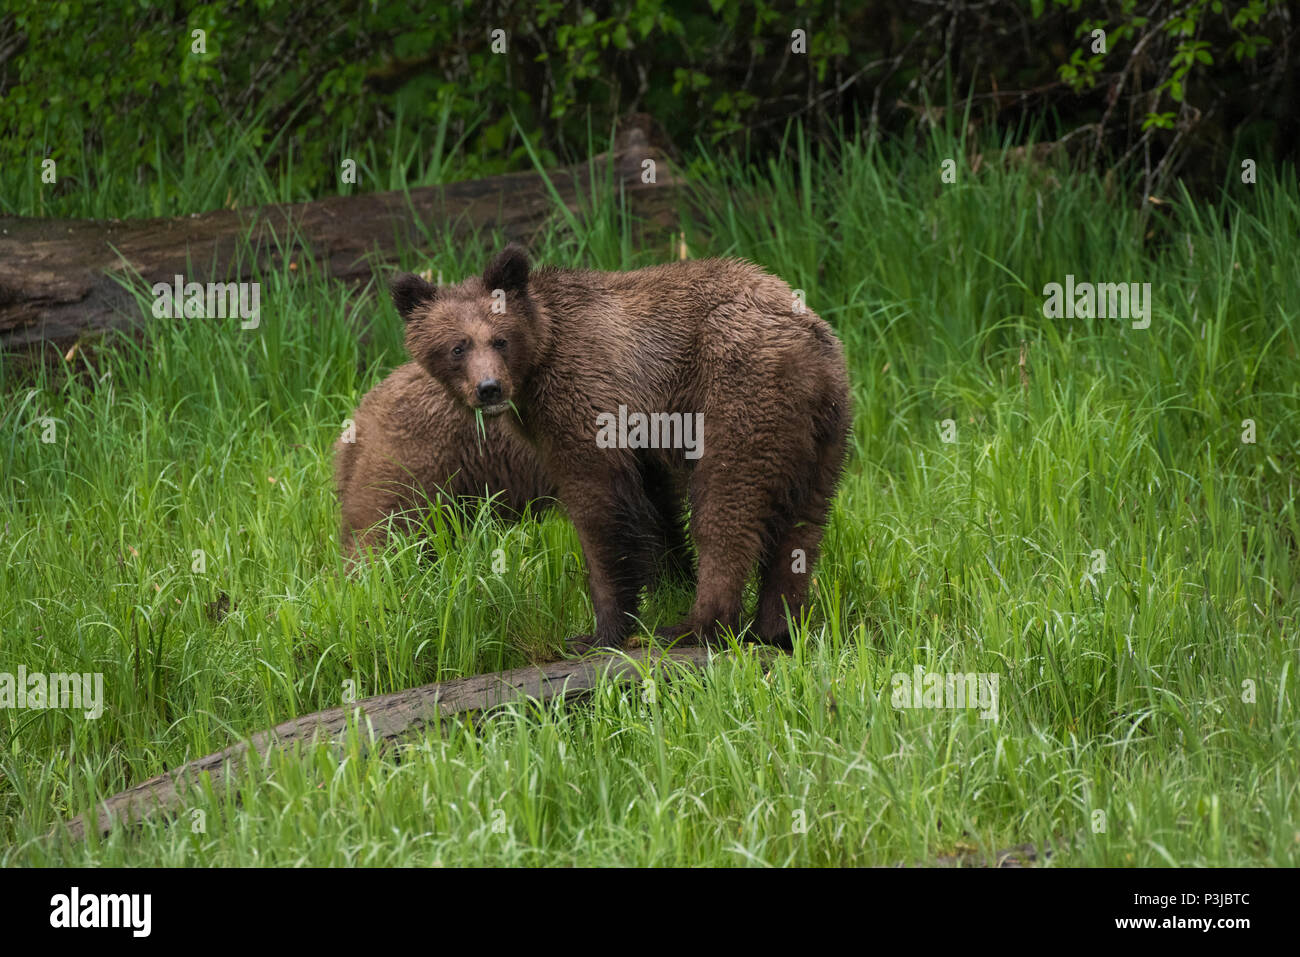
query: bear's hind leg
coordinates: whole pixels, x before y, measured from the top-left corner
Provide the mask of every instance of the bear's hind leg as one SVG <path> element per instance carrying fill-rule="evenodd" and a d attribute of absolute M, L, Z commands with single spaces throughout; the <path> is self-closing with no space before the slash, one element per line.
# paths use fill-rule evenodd
<path fill-rule="evenodd" d="M 568 639 L 569 650 L 579 653 L 598 647 L 621 648 L 634 627 L 641 589 L 651 580 L 659 537 L 657 514 L 646 494 L 638 473 L 632 470 L 598 477 L 591 476 L 561 489 L 561 500 L 565 502 L 578 534 L 588 568 L 589 586 L 596 617 L 596 633 Z"/>
<path fill-rule="evenodd" d="M 655 558 L 654 583 L 668 582 L 682 584 L 694 583 L 695 568 L 685 530 L 684 497 L 681 484 L 678 479 L 667 467 L 655 462 L 647 462 L 643 469 L 644 488 L 656 514 L 658 539 Z"/>
<path fill-rule="evenodd" d="M 698 581 L 696 599 L 689 621 L 689 630 L 697 639 L 707 643 L 717 643 L 723 630 L 739 633 L 744 589 L 762 554 L 761 528 L 772 507 L 770 490 L 761 485 L 736 481 L 731 473 L 702 467 L 694 476 L 691 531 L 698 555 Z"/>
<path fill-rule="evenodd" d="M 789 524 L 765 559 L 760 572 L 760 587 L 756 623 L 757 636 L 764 642 L 789 650 L 792 646 L 786 615 L 797 625 L 804 613 L 812 570 L 819 554 L 823 527 L 810 516 L 798 524 Z"/>
<path fill-rule="evenodd" d="M 804 615 L 811 577 L 818 557 L 831 502 L 839 482 L 846 447 L 845 425 L 839 424 L 828 431 L 829 438 L 820 444 L 818 455 L 804 474 L 805 485 L 795 487 L 785 509 L 778 511 L 766 528 L 767 547 L 761 564 L 756 629 L 760 640 L 788 649 L 793 645 L 787 622 L 787 613 L 796 625 Z"/>

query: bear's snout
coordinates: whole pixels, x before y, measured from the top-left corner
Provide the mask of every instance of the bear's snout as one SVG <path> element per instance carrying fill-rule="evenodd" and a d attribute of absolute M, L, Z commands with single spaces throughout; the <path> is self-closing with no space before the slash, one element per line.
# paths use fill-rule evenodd
<path fill-rule="evenodd" d="M 470 404 L 486 414 L 494 415 L 506 410 L 509 406 L 507 390 L 498 379 L 491 377 L 486 377 L 479 380 L 478 384 L 473 387 L 473 400 Z"/>

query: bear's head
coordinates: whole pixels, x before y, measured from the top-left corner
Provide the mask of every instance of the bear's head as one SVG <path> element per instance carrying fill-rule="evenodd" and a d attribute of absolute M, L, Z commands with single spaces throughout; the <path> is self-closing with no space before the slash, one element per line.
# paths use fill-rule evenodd
<path fill-rule="evenodd" d="M 523 248 L 512 243 L 494 258 L 482 275 L 453 286 L 438 287 L 412 274 L 401 275 L 391 282 L 392 300 L 406 324 L 405 342 L 410 355 L 459 402 L 488 416 L 507 411 L 530 366 L 534 345 L 535 308 L 528 296 L 529 262 Z"/>

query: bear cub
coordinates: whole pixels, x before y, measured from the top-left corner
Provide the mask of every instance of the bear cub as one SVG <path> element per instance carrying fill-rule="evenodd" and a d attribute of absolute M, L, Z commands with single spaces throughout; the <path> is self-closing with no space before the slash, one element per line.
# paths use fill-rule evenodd
<path fill-rule="evenodd" d="M 341 507 L 343 552 L 350 559 L 357 559 L 367 547 L 381 547 L 386 537 L 385 519 L 392 516 L 394 524 L 409 531 L 420 525 L 420 514 L 441 496 L 471 502 L 495 493 L 493 509 L 502 519 L 514 519 L 530 502 L 542 509 L 555 497 L 555 488 L 546 478 L 534 451 L 500 419 L 485 419 L 483 434 L 479 434 L 475 419 L 416 363 L 407 361 L 367 393 L 352 416 L 353 426 L 334 445 L 335 484 Z"/>
<path fill-rule="evenodd" d="M 511 244 L 488 265 L 482 277 L 439 288 L 411 274 L 395 278 L 391 288 L 411 357 L 456 400 L 464 416 L 498 417 L 534 449 L 577 530 L 587 565 L 596 622 L 595 634 L 571 639 L 572 650 L 621 646 L 635 627 L 639 596 L 680 531 L 687 502 L 698 567 L 695 603 L 687 621 L 660 634 L 715 642 L 723 629 L 739 632 L 744 588 L 756 568 L 760 585 L 755 629 L 760 640 L 789 646 L 787 616 L 800 620 L 828 514 L 843 466 L 851 423 L 849 380 L 841 344 L 825 321 L 806 308 L 786 283 L 748 262 L 730 259 L 687 261 L 624 272 L 531 268 L 524 250 Z"/>

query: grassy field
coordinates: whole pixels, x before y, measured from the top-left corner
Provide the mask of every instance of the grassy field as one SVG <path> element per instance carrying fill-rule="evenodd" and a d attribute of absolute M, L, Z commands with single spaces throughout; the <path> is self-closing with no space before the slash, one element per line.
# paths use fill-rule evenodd
<path fill-rule="evenodd" d="M 0 672 L 102 672 L 106 709 L 97 721 L 63 710 L 0 710 L 0 864 L 217 865 L 872 865 L 1049 840 L 1068 865 L 1295 865 L 1300 862 L 1300 725 L 1297 714 L 1300 371 L 1299 193 L 1294 172 L 1262 171 L 1259 185 L 1228 184 L 1216 206 L 1167 195 L 1147 223 L 1102 179 L 996 166 L 943 183 L 939 163 L 959 148 L 888 156 L 852 143 L 829 155 L 795 145 L 788 160 L 757 166 L 701 158 L 693 167 L 702 203 L 686 230 L 691 254 L 748 256 L 788 280 L 838 331 L 848 351 L 857 411 L 852 450 L 815 580 L 815 612 L 793 654 L 768 665 L 744 654 L 646 695 L 610 688 L 579 709 L 506 707 L 475 733 L 456 726 L 380 756 L 352 741 L 248 769 L 238 796 L 198 795 L 183 817 L 78 846 L 47 836 L 56 822 L 127 786 L 285 719 L 342 703 L 346 681 L 364 696 L 556 656 L 562 636 L 590 630 L 591 612 L 575 533 L 559 513 L 504 526 L 481 514 L 432 516 L 440 559 L 430 564 L 410 539 L 352 578 L 340 563 L 329 448 L 361 395 L 402 359 L 400 319 L 378 289 L 355 298 L 304 270 L 261 275 L 262 325 L 248 332 L 234 320 L 153 321 L 142 345 L 123 339 L 86 346 L 63 370 L 0 370 Z M 663 261 L 668 249 L 635 249 L 616 204 L 598 201 L 577 226 L 561 217 L 532 251 L 536 261 L 617 269 Z M 1045 319 L 1043 286 L 1076 281 L 1151 283 L 1150 328 L 1117 319 Z M 996 674 L 997 721 L 967 710 L 895 708 L 894 675 Z M 199 179 L 214 202 L 296 198 L 238 163 L 210 172 L 191 161 L 174 175 Z M 403 264 L 456 278 L 479 270 L 499 239 L 463 243 L 435 234 Z M 93 198 L 63 215 L 155 213 L 146 187 L 111 210 Z M 671 621 L 692 599 L 685 590 L 652 599 L 646 624 Z M 39 184 L 13 182 L 16 212 L 35 212 Z"/>

